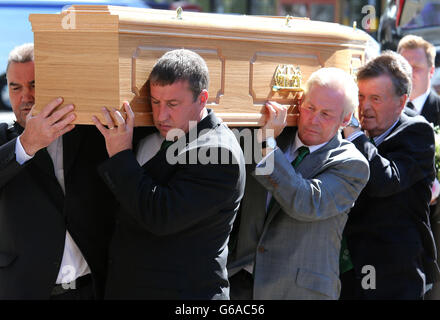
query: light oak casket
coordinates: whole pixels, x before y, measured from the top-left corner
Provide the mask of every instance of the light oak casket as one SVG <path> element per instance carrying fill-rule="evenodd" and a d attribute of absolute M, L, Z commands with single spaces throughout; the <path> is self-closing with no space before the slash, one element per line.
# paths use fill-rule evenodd
<path fill-rule="evenodd" d="M 268 99 L 293 106 L 289 109 L 288 125 L 296 125 L 295 108 L 297 93 L 314 71 L 322 67 L 339 67 L 354 75 L 357 68 L 363 64 L 367 37 L 363 31 L 337 24 L 292 18 L 247 16 L 184 12 L 179 17 L 175 11 L 106 6 L 91 6 L 79 5 L 57 14 L 30 14 L 34 34 L 35 52 L 36 111 L 40 111 L 49 101 L 59 96 L 64 97 L 64 103 L 74 103 L 78 124 L 92 124 L 91 115 L 98 115 L 102 121 L 101 110 L 103 106 L 119 109 L 124 101 L 129 101 L 136 117 L 135 126 L 153 125 L 146 81 L 154 63 L 164 52 L 178 48 L 185 48 L 197 52 L 206 60 L 210 74 L 209 99 L 208 104 L 229 126 L 260 126 L 264 120 L 264 104 Z M 276 80 L 290 72 L 295 72 L 295 84 L 279 84 Z"/>

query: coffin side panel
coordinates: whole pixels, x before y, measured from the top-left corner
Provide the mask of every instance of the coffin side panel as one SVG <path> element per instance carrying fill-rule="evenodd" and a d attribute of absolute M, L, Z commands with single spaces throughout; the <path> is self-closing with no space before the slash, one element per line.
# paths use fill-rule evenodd
<path fill-rule="evenodd" d="M 62 17 L 57 21 L 49 19 L 41 19 L 47 17 L 52 18 L 58 16 L 50 15 L 35 15 L 33 21 L 35 50 L 34 48 L 35 63 L 36 101 L 35 113 L 40 112 L 50 101 L 60 96 L 64 98 L 64 102 L 62 106 L 71 103 L 75 104 L 75 112 L 77 117 L 75 123 L 84 124 L 93 124 L 91 119 L 92 115 L 96 115 L 103 121 L 100 110 L 103 106 L 119 108 L 119 77 L 118 66 L 119 48 L 117 28 L 117 17 L 111 16 L 87 17 L 79 16 L 74 20 L 79 28 L 63 29 Z M 86 21 L 90 20 L 103 22 L 103 30 L 90 29 L 86 30 L 81 30 L 80 26 L 84 26 Z"/>

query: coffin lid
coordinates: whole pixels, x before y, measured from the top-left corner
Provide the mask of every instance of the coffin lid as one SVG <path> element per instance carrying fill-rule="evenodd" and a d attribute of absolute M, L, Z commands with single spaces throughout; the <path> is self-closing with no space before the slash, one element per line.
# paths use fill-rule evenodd
<path fill-rule="evenodd" d="M 313 43 L 317 42 L 321 45 L 333 45 L 354 47 L 359 46 L 363 48 L 368 39 L 366 33 L 360 30 L 334 23 L 315 21 L 304 18 L 290 18 L 287 23 L 287 17 L 271 17 L 191 12 L 182 12 L 182 18 L 178 20 L 176 11 L 110 6 L 74 5 L 57 15 L 51 14 L 31 14 L 29 19 L 32 23 L 33 32 L 46 31 L 58 31 L 62 29 L 73 32 L 92 31 L 129 33 L 164 34 L 164 26 L 167 26 L 165 34 L 171 34 L 184 37 L 237 40 L 243 41 L 254 41 L 287 42 Z M 136 28 L 130 28 L 135 24 Z"/>

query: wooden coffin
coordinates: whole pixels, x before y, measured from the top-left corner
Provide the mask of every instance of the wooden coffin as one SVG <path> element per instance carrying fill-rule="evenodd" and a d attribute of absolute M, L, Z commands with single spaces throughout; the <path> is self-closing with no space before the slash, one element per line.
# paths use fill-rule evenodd
<path fill-rule="evenodd" d="M 106 6 L 91 6 L 79 5 L 57 14 L 30 14 L 34 35 L 35 53 L 36 107 L 37 112 L 56 96 L 63 96 L 65 103 L 75 103 L 78 124 L 92 124 L 91 115 L 100 115 L 102 106 L 120 108 L 124 100 L 129 101 L 136 115 L 136 126 L 153 125 L 146 83 L 150 71 L 156 60 L 166 51 L 178 48 L 186 48 L 196 51 L 206 60 L 210 73 L 209 100 L 207 105 L 231 126 L 258 126 L 264 122 L 264 102 L 269 99 L 294 106 L 300 90 L 312 72 L 322 67 L 339 67 L 354 75 L 357 68 L 363 64 L 367 35 L 362 31 L 336 24 L 292 18 L 247 16 L 184 12 L 179 16 L 175 11 Z M 292 106 L 289 117 L 289 126 L 297 122 Z M 282 85 L 275 80 L 292 75 L 292 71 L 295 76 Z"/>

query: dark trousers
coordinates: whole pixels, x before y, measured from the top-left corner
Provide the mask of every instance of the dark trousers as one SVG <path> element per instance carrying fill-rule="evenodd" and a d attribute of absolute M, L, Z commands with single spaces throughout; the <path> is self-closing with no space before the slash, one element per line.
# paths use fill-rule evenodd
<path fill-rule="evenodd" d="M 437 204 L 430 206 L 430 223 L 437 250 L 437 262 L 440 266 L 440 255 L 439 257 L 440 249 L 440 203 L 439 205 L 440 199 L 437 199 Z M 440 300 L 440 282 L 433 283 L 433 288 L 425 296 L 425 300 Z"/>
<path fill-rule="evenodd" d="M 368 288 L 364 289 L 362 286 L 362 276 L 356 275 L 354 269 L 353 269 L 340 275 L 341 285 L 341 289 L 340 300 L 422 300 L 424 296 L 424 281 L 417 272 L 396 273 L 377 277 L 375 289 Z"/>
<path fill-rule="evenodd" d="M 247 271 L 243 269 L 229 278 L 230 286 L 230 300 L 253 300 L 253 278 L 252 274 Z"/>
<path fill-rule="evenodd" d="M 362 296 L 359 296 L 360 290 L 362 290 L 359 279 L 356 279 L 356 276 L 353 268 L 350 270 L 340 275 L 341 287 L 341 291 L 339 300 L 360 300 Z"/>

